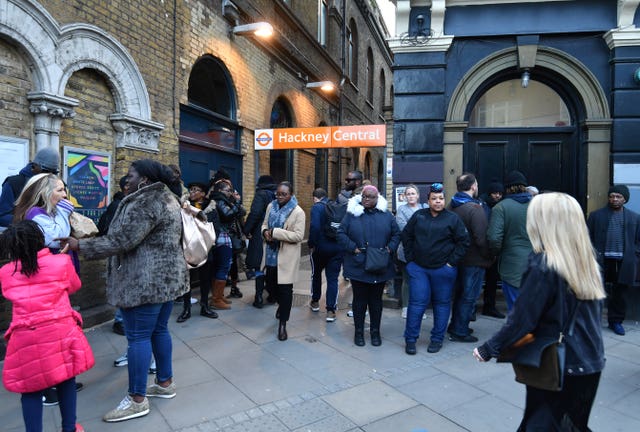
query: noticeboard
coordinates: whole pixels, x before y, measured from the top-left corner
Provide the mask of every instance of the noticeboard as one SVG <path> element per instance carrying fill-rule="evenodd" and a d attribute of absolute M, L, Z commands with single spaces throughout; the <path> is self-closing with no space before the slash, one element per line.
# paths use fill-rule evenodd
<path fill-rule="evenodd" d="M 26 166 L 29 160 L 29 140 L 15 137 L 0 136 L 0 183 L 2 183 L 6 177 L 13 175 L 18 174 L 21 169 Z"/>
<path fill-rule="evenodd" d="M 109 202 L 110 190 L 111 155 L 108 153 L 68 147 L 64 147 L 64 177 L 69 193 L 68 199 L 73 203 L 79 213 L 91 218 L 96 222 L 105 210 Z"/>

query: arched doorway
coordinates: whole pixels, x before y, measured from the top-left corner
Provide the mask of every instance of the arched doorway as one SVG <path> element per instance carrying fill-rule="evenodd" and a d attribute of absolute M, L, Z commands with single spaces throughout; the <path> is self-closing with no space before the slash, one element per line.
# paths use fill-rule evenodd
<path fill-rule="evenodd" d="M 477 174 L 481 192 L 486 192 L 486 187 L 494 180 L 501 181 L 509 171 L 517 169 L 524 173 L 530 184 L 541 190 L 561 191 L 578 197 L 580 192 L 579 169 L 581 157 L 575 120 L 579 115 L 573 99 L 551 74 L 538 70 L 536 74 L 536 80 L 531 80 L 526 88 L 522 86 L 520 76 L 514 76 L 515 72 L 497 75 L 478 90 L 475 101 L 469 104 L 467 138 L 464 150 L 464 170 Z"/>
<path fill-rule="evenodd" d="M 289 181 L 293 180 L 293 150 L 272 150 L 270 153 L 269 172 L 276 182 Z M 293 127 L 293 118 L 288 101 L 283 97 L 278 97 L 274 103 L 270 115 L 270 128 L 289 128 Z"/>
<path fill-rule="evenodd" d="M 551 162 L 545 162 L 543 158 L 529 156 L 544 148 L 545 141 L 549 139 L 549 146 L 555 148 L 554 161 L 563 160 L 567 168 L 574 169 L 573 179 L 565 179 L 561 187 L 553 186 L 573 194 L 588 212 L 599 207 L 607 191 L 610 175 L 611 118 L 607 98 L 597 79 L 580 61 L 565 52 L 546 46 L 538 46 L 535 67 L 531 71 L 531 79 L 549 87 L 566 105 L 571 121 L 570 126 L 559 125 L 539 133 L 562 132 L 563 136 L 546 136 L 538 141 L 540 146 L 529 145 L 536 142 L 535 137 L 528 138 L 524 135 L 536 128 L 500 128 L 500 133 L 505 134 L 511 133 L 512 139 L 518 139 L 517 144 L 505 145 L 512 149 L 525 150 L 497 158 L 505 161 L 504 168 L 500 167 L 497 172 L 526 166 L 532 184 L 537 175 L 543 175 Z M 445 188 L 455 191 L 455 178 L 465 170 L 480 169 L 472 162 L 491 156 L 467 153 L 471 151 L 470 140 L 477 140 L 475 133 L 485 132 L 486 141 L 505 141 L 507 137 L 488 137 L 490 130 L 469 129 L 472 111 L 481 97 L 493 87 L 505 81 L 520 80 L 517 47 L 499 51 L 479 61 L 466 72 L 452 93 L 444 127 L 444 144 L 443 151 Z M 529 157 L 531 162 L 521 163 L 517 157 Z M 496 151 L 488 145 L 484 149 Z"/>
<path fill-rule="evenodd" d="M 236 101 L 235 92 L 227 69 L 219 59 L 207 55 L 198 60 L 193 66 L 189 79 L 188 104 L 180 106 L 180 165 L 185 183 L 194 182 L 207 182 L 220 167 L 228 172 L 236 189 L 242 194 L 242 156 L 240 151 L 239 128 L 236 119 Z"/>

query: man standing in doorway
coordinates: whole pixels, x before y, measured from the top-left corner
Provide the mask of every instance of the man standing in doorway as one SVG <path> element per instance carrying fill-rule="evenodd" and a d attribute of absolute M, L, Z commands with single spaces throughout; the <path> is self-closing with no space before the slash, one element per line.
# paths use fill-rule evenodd
<path fill-rule="evenodd" d="M 339 204 L 347 205 L 349 199 L 354 195 L 354 191 L 362 186 L 363 178 L 362 172 L 358 170 L 353 170 L 355 171 L 350 171 L 345 179 L 345 187 L 339 194 L 336 200 Z"/>
<path fill-rule="evenodd" d="M 598 254 L 599 262 L 604 271 L 604 281 L 609 286 L 608 309 L 608 318 L 609 328 L 618 335 L 625 335 L 625 330 L 621 323 L 625 320 L 626 304 L 625 296 L 629 286 L 633 285 L 636 279 L 637 261 L 640 255 L 640 215 L 624 207 L 629 199 L 629 191 L 626 185 L 616 185 L 610 187 L 608 194 L 608 205 L 590 214 L 587 223 L 592 243 Z"/>
<path fill-rule="evenodd" d="M 474 174 L 470 173 L 464 173 L 456 179 L 457 192 L 453 197 L 450 203 L 450 209 L 460 217 L 469 233 L 470 239 L 470 245 L 459 265 L 452 314 L 449 340 L 459 342 L 476 342 L 478 338 L 470 334 L 469 323 L 475 308 L 476 301 L 479 296 L 484 278 L 485 269 L 492 264 L 493 258 L 489 250 L 486 236 L 488 224 L 488 206 L 477 198 L 478 194 L 478 183 Z"/>
<path fill-rule="evenodd" d="M 491 253 L 498 256 L 498 269 L 502 282 L 502 286 L 508 310 L 511 310 L 518 295 L 522 275 L 526 267 L 528 256 L 533 250 L 526 229 L 526 216 L 529 203 L 533 197 L 526 191 L 527 179 L 521 172 L 513 170 L 505 177 L 506 197 L 492 209 L 487 236 Z"/>

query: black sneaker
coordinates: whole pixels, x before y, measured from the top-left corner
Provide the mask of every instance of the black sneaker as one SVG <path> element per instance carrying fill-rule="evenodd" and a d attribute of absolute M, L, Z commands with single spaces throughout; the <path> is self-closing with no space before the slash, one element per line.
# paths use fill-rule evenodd
<path fill-rule="evenodd" d="M 437 342 L 431 341 L 428 346 L 427 351 L 429 353 L 435 353 L 439 352 L 443 345 L 442 342 Z"/>
<path fill-rule="evenodd" d="M 46 406 L 54 406 L 59 404 L 57 392 L 55 387 L 51 387 L 44 390 L 43 395 L 43 405 Z"/>
<path fill-rule="evenodd" d="M 417 353 L 416 344 L 415 342 L 406 342 L 405 350 L 406 354 L 410 355 L 414 355 Z"/>
<path fill-rule="evenodd" d="M 124 336 L 125 334 L 123 323 L 120 321 L 114 321 L 112 329 L 114 333 Z"/>
<path fill-rule="evenodd" d="M 478 338 L 469 334 L 470 335 L 461 336 L 451 333 L 449 335 L 449 339 L 450 341 L 459 342 L 465 342 L 470 343 L 479 341 L 478 340 Z"/>

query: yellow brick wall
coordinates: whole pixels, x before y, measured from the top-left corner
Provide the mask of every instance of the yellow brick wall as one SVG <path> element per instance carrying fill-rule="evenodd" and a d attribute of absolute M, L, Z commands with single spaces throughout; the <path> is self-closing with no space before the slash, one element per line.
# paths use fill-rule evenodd
<path fill-rule="evenodd" d="M 28 68 L 23 57 L 18 53 L 14 47 L 0 39 L 0 135 L 29 139 L 32 145 L 32 153 L 35 148 L 33 141 L 33 117 L 29 111 L 29 106 L 26 93 L 30 90 L 31 84 Z"/>

